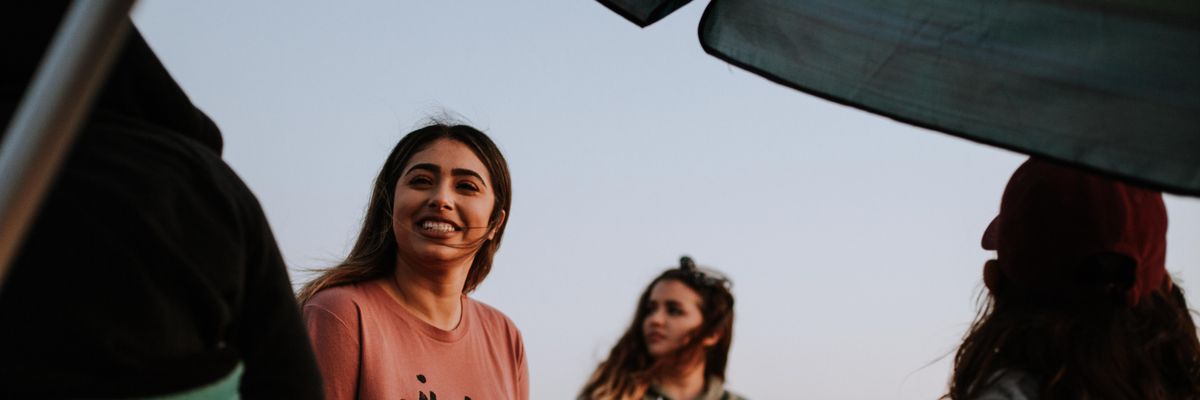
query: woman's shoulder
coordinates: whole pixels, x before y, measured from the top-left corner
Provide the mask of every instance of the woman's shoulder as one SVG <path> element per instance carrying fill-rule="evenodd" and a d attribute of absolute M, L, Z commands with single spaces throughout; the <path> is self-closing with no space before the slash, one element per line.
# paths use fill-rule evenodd
<path fill-rule="evenodd" d="M 363 304 L 370 303 L 373 296 L 369 293 L 371 281 L 337 286 L 324 289 L 313 295 L 303 306 L 306 313 L 311 309 L 320 309 L 338 315 L 343 315 L 359 310 Z"/>
<path fill-rule="evenodd" d="M 469 308 L 474 317 L 486 330 L 501 329 L 510 333 L 516 336 L 520 335 L 515 323 L 509 317 L 499 310 L 483 302 L 464 296 L 464 308 Z"/>
<path fill-rule="evenodd" d="M 725 383 L 723 379 L 714 376 L 709 378 L 709 387 L 703 397 L 701 398 L 715 400 L 747 400 L 746 398 L 725 388 Z"/>

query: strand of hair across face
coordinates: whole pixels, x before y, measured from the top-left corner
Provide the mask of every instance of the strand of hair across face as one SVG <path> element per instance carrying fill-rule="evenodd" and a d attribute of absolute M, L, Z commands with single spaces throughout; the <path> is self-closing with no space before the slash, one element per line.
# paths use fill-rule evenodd
<path fill-rule="evenodd" d="M 483 242 L 489 240 L 486 235 L 476 240 L 459 245 L 453 244 L 444 244 L 448 247 L 463 249 L 476 249 L 482 246 Z M 465 227 L 459 228 L 462 230 L 468 231 L 472 229 L 492 229 L 491 222 L 486 226 Z M 389 221 L 395 221 L 394 216 L 391 209 L 387 209 L 385 212 Z M 410 233 L 415 233 L 419 235 L 423 233 L 411 227 L 407 229 Z"/>
<path fill-rule="evenodd" d="M 460 249 L 478 249 L 485 242 L 490 239 L 485 235 L 477 239 L 463 244 L 458 244 L 446 243 L 445 246 Z M 489 226 L 465 227 L 459 229 L 466 231 L 473 229 L 490 229 L 493 227 Z M 418 235 L 423 234 L 417 229 L 409 227 L 407 230 Z"/>

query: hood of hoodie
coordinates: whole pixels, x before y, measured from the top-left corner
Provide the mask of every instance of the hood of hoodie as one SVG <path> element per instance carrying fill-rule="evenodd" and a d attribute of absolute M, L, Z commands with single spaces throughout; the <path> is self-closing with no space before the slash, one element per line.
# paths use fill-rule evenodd
<path fill-rule="evenodd" d="M 87 126 L 92 122 L 111 117 L 136 121 L 141 124 L 161 128 L 151 130 L 159 134 L 178 135 L 192 139 L 220 154 L 223 142 L 219 129 L 203 112 L 196 108 L 181 88 L 170 75 L 136 28 L 132 28 L 106 80 L 92 105 L 92 110 L 83 126 L 81 134 L 90 134 Z M 0 115 L 6 131 L 13 115 L 36 71 L 67 9 L 68 1 L 41 1 L 37 2 L 6 2 L 0 9 L 0 34 L 4 39 L 0 51 L 4 56 L 0 68 Z"/>

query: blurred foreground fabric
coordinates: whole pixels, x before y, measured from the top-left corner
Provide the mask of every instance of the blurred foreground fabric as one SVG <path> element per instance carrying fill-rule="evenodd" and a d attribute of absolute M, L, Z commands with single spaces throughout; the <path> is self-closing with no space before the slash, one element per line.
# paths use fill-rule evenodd
<path fill-rule="evenodd" d="M 1160 0 L 1030 1 L 940 0 L 710 0 L 699 24 L 700 43 L 707 53 L 771 80 L 820 97 L 908 123 L 998 147 L 1059 160 L 1161 190 L 1200 196 L 1200 2 Z M 677 0 L 600 0 L 603 4 L 641 27 L 650 25 L 689 2 Z"/>

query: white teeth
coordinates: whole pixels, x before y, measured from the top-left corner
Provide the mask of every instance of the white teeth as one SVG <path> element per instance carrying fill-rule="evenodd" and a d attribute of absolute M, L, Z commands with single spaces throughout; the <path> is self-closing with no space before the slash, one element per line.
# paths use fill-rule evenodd
<path fill-rule="evenodd" d="M 456 229 L 450 224 L 445 222 L 427 221 L 423 223 L 422 228 L 426 230 L 438 232 L 451 232 Z"/>

